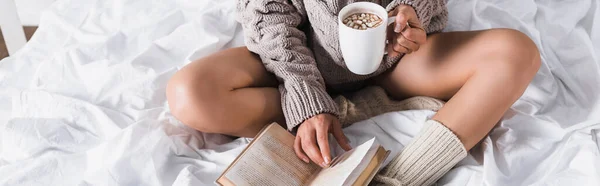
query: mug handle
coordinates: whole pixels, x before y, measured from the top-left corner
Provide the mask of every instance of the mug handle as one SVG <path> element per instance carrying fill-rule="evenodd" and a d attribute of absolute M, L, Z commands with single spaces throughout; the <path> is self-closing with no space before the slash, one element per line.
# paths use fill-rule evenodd
<path fill-rule="evenodd" d="M 396 16 L 390 16 L 392 17 L 388 17 L 387 24 L 387 26 L 389 26 L 393 23 L 395 22 Z"/>
<path fill-rule="evenodd" d="M 387 26 L 389 26 L 393 23 L 395 22 L 396 16 L 390 16 L 392 17 L 388 17 L 387 24 Z M 411 26 L 407 23 L 405 24 L 409 27 Z"/>
<path fill-rule="evenodd" d="M 387 24 L 387 26 L 389 26 L 394 23 L 395 23 L 396 16 L 390 16 L 392 17 L 388 17 Z M 388 42 L 387 37 L 385 41 L 386 47 L 389 43 L 389 40 Z M 384 55 L 388 54 L 387 53 L 387 49 L 385 52 L 384 50 Z"/>

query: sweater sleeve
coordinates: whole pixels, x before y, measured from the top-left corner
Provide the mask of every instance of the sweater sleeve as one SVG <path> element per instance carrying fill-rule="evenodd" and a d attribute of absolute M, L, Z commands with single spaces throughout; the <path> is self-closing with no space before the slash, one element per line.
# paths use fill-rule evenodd
<path fill-rule="evenodd" d="M 249 50 L 259 55 L 266 69 L 275 75 L 281 83 L 279 87 L 281 98 L 282 107 L 286 120 L 288 130 L 291 130 L 305 120 L 321 113 L 329 113 L 338 116 L 336 104 L 326 91 L 324 80 L 318 69 L 311 50 L 306 46 L 307 40 L 305 33 L 298 28 L 307 21 L 306 12 L 302 0 L 238 0 L 237 11 L 237 20 L 242 24 L 245 37 L 245 43 Z"/>
<path fill-rule="evenodd" d="M 448 19 L 448 12 L 445 0 L 394 0 L 390 3 L 389 3 L 386 9 L 389 12 L 394 10 L 398 6 L 402 4 L 408 5 L 413 7 L 417 14 L 418 19 L 421 21 L 423 27 L 427 33 L 430 33 L 442 31 L 446 26 Z"/>

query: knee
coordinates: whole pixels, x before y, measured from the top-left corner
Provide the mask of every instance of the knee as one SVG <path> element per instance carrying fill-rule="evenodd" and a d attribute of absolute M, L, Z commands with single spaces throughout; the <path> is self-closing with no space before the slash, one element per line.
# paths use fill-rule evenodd
<path fill-rule="evenodd" d="M 174 75 L 168 82 L 166 90 L 166 95 L 171 114 L 185 125 L 200 131 L 210 133 L 218 133 L 217 129 L 210 124 L 217 123 L 217 121 L 213 121 L 214 117 L 211 117 L 210 108 L 218 98 L 219 94 L 216 85 L 214 73 L 204 66 L 210 65 L 208 61 L 198 61 L 183 68 Z"/>
<path fill-rule="evenodd" d="M 488 37 L 485 37 L 490 46 L 484 55 L 490 56 L 494 59 L 490 59 L 491 66 L 496 72 L 505 74 L 513 80 L 522 81 L 528 84 L 535 75 L 540 67 L 541 63 L 540 54 L 536 45 L 527 35 L 519 31 L 511 29 L 493 29 L 489 31 Z"/>

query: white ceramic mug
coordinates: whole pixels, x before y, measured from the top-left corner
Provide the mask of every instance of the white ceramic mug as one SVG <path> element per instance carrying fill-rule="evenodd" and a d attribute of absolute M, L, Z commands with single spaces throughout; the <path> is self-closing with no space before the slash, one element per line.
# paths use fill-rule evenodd
<path fill-rule="evenodd" d="M 369 2 L 356 2 L 348 5 L 341 9 L 338 15 L 339 35 L 340 48 L 346 65 L 349 70 L 355 74 L 364 75 L 371 74 L 379 68 L 384 54 L 386 43 L 387 26 L 395 21 L 395 17 L 388 17 L 388 12 L 381 6 L 377 4 Z M 347 26 L 343 23 L 343 19 L 355 13 L 369 13 L 374 14 L 380 17 L 384 23 L 374 28 L 369 28 L 365 30 L 354 29 Z"/>

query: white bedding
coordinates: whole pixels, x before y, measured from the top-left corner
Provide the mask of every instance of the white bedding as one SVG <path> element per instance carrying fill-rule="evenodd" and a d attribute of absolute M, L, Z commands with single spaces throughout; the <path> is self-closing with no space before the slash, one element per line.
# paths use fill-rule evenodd
<path fill-rule="evenodd" d="M 169 114 L 164 92 L 167 80 L 180 68 L 191 61 L 222 49 L 243 44 L 240 27 L 234 20 L 235 0 L 59 0 L 43 15 L 39 29 L 30 42 L 15 55 L 0 61 L 0 185 L 210 185 L 247 143 L 248 139 L 231 140 L 223 136 L 197 133 L 177 121 Z M 450 19 L 447 31 L 466 30 L 506 27 L 521 30 L 532 38 L 541 50 L 543 64 L 534 80 L 525 93 L 506 115 L 498 127 L 454 169 L 439 182 L 448 185 L 600 185 L 600 157 L 599 144 L 591 139 L 600 132 L 590 132 L 600 128 L 600 3 L 596 0 L 552 1 L 496 0 L 453 0 L 448 3 Z M 355 145 L 375 135 L 384 146 L 393 150 L 393 156 L 419 131 L 421 122 L 434 113 L 428 111 L 406 111 L 385 114 L 349 127 L 345 131 Z"/>

